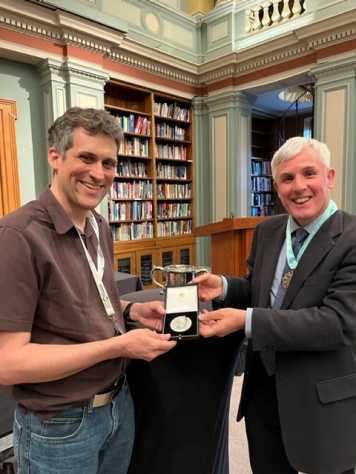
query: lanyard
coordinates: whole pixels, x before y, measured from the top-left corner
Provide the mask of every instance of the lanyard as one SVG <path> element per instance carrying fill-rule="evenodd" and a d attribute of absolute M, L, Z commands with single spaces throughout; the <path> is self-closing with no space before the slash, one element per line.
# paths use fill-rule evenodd
<path fill-rule="evenodd" d="M 97 222 L 94 217 L 92 212 L 89 217 L 89 221 L 94 231 L 98 241 L 97 254 L 97 264 L 98 268 L 96 268 L 95 264 L 82 238 L 81 234 L 77 228 L 77 231 L 82 245 L 90 268 L 101 299 L 105 309 L 107 315 L 111 320 L 115 314 L 115 311 L 113 307 L 109 296 L 103 282 L 103 277 L 105 265 L 105 259 L 101 248 L 99 234 L 99 228 Z"/>

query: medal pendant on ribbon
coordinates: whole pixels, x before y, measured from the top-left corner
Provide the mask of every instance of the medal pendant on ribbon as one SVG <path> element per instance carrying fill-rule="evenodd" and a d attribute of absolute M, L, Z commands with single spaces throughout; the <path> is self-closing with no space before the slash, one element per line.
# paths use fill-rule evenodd
<path fill-rule="evenodd" d="M 290 270 L 283 275 L 282 280 L 282 284 L 283 288 L 287 289 L 289 287 L 294 271 L 292 270 Z"/>

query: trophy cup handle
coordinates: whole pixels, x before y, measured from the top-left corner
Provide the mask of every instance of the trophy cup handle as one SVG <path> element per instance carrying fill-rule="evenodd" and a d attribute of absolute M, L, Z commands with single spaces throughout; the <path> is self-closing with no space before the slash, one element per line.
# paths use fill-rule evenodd
<path fill-rule="evenodd" d="M 156 280 L 154 275 L 156 271 L 161 271 L 159 272 L 165 273 L 165 271 L 163 267 L 153 265 L 151 272 L 152 281 L 158 286 L 164 289 L 165 287 L 165 286 Z"/>

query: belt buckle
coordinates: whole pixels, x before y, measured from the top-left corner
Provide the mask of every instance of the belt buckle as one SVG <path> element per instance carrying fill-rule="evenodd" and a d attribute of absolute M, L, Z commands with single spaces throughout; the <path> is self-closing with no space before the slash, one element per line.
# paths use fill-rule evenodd
<path fill-rule="evenodd" d="M 107 405 L 112 401 L 114 390 L 110 390 L 112 391 L 100 394 L 95 395 L 92 402 L 92 407 L 95 408 L 101 407 Z"/>
<path fill-rule="evenodd" d="M 118 379 L 115 384 L 113 389 L 107 392 L 99 394 L 97 394 L 93 397 L 92 404 L 92 408 L 96 408 L 104 406 L 109 404 L 117 393 L 120 391 L 124 384 L 127 376 L 123 376 Z"/>

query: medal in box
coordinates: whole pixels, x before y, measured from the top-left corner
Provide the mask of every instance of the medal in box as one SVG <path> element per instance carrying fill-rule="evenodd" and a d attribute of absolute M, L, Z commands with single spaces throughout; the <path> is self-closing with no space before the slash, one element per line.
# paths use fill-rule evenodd
<path fill-rule="evenodd" d="M 163 332 L 172 334 L 172 339 L 191 339 L 199 337 L 199 323 L 198 316 L 199 312 L 198 293 L 198 285 L 191 285 L 166 287 L 165 294 L 165 302 L 166 314 L 164 320 Z"/>

